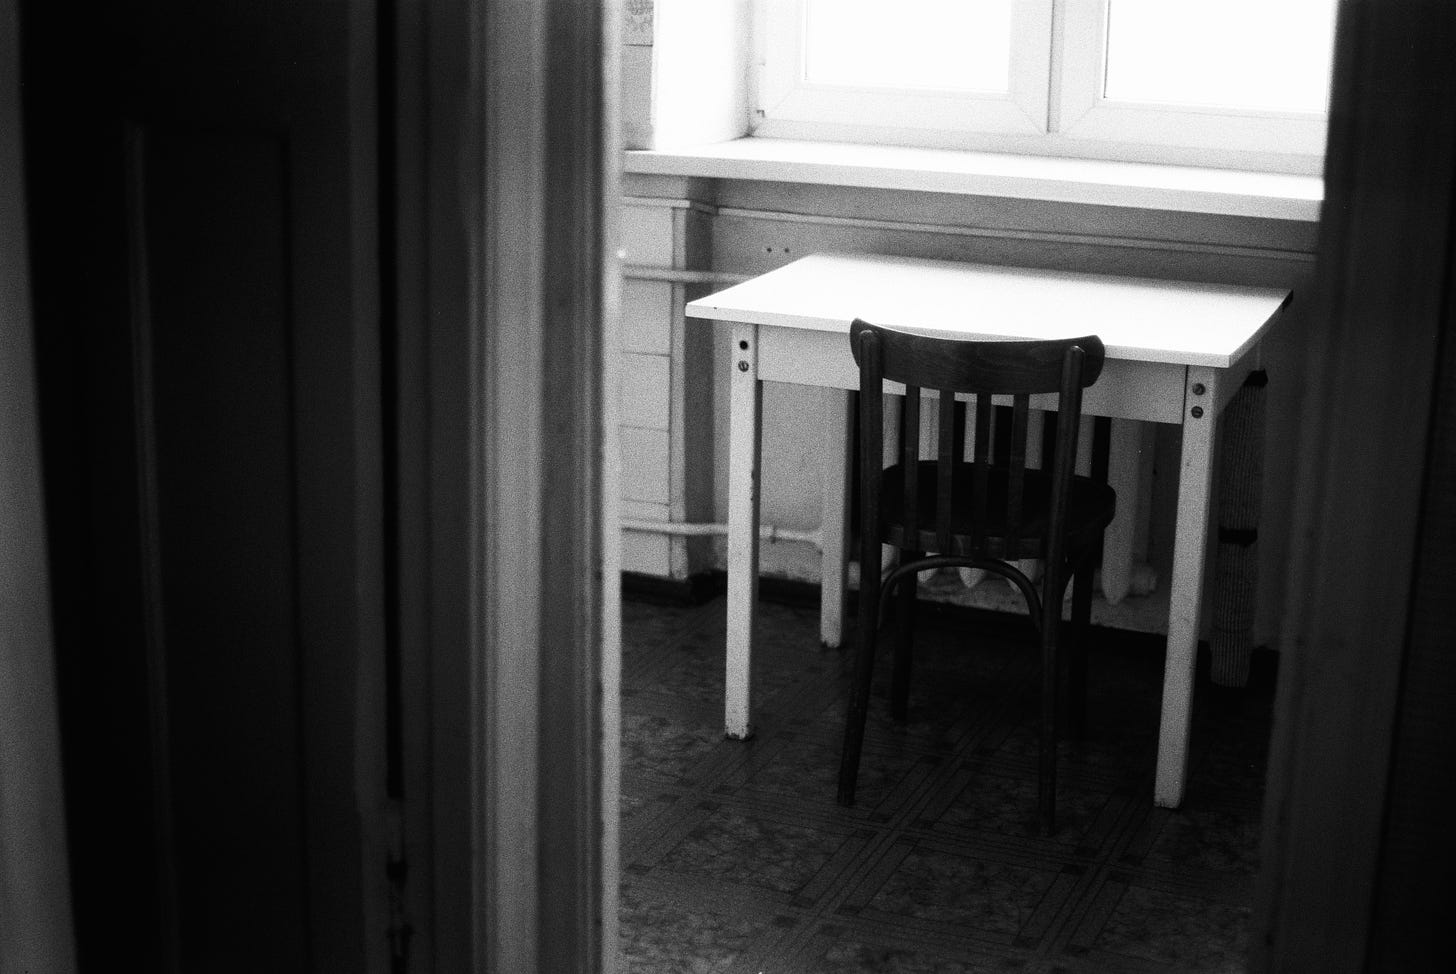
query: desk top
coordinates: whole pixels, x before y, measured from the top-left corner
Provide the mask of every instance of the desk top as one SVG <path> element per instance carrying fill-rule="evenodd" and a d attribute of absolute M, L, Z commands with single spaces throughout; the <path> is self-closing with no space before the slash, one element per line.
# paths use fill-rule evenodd
<path fill-rule="evenodd" d="M 815 254 L 686 305 L 690 317 L 846 333 L 853 318 L 900 328 L 1000 339 L 1055 338 L 1095 334 L 1103 340 L 1108 358 L 1224 368 L 1230 366 L 1257 342 L 1291 300 L 1289 290 L 1190 283 L 873 255 Z"/>

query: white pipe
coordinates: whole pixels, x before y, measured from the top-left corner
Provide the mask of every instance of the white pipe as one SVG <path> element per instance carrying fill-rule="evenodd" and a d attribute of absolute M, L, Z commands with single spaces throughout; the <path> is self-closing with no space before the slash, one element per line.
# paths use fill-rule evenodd
<path fill-rule="evenodd" d="M 722 523 L 696 523 L 623 519 L 620 524 L 623 530 L 648 532 L 686 536 L 704 536 L 727 535 L 729 525 Z M 771 525 L 760 525 L 760 538 L 771 543 L 782 542 L 795 542 L 806 543 L 822 549 L 822 535 L 820 529 L 804 530 L 787 529 Z"/>
<path fill-rule="evenodd" d="M 621 270 L 624 277 L 631 280 L 643 280 L 689 284 L 715 284 L 730 285 L 745 282 L 751 275 L 734 272 L 657 267 L 648 265 L 624 265 Z"/>

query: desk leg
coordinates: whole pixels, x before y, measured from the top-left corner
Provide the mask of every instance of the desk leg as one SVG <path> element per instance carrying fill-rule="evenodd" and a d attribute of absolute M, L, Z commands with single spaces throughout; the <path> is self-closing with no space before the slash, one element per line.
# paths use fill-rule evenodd
<path fill-rule="evenodd" d="M 1134 536 L 1140 517 L 1139 475 L 1142 458 L 1140 451 L 1143 423 L 1115 418 L 1111 420 L 1111 435 L 1108 479 L 1116 494 L 1116 516 L 1104 533 L 1104 550 L 1102 558 L 1102 591 L 1108 605 L 1118 605 L 1128 594 L 1131 587 Z"/>
<path fill-rule="evenodd" d="M 843 639 L 847 560 L 846 547 L 849 526 L 847 488 L 851 472 L 849 440 L 853 427 L 852 393 L 832 388 L 825 390 L 826 418 L 822 476 L 821 553 L 821 642 L 826 649 L 838 649 Z"/>
<path fill-rule="evenodd" d="M 1170 589 L 1170 609 L 1154 799 L 1157 806 L 1172 808 L 1181 805 L 1185 790 L 1197 644 L 1199 632 L 1216 426 L 1218 371 L 1203 367 L 1189 367 L 1185 395 L 1173 571 Z"/>
<path fill-rule="evenodd" d="M 732 369 L 730 388 L 729 494 L 727 569 L 727 628 L 725 682 L 725 733 L 729 738 L 746 739 L 751 736 L 750 709 L 752 644 L 757 605 L 758 584 L 761 392 L 758 370 L 757 325 L 736 323 L 733 328 Z"/>

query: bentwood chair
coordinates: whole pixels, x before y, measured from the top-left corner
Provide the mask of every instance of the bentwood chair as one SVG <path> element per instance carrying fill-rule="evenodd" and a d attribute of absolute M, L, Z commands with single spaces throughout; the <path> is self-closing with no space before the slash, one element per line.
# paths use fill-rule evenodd
<path fill-rule="evenodd" d="M 1046 835 L 1054 830 L 1062 605 L 1066 584 L 1073 578 L 1073 622 L 1081 633 L 1088 625 L 1094 555 L 1115 510 L 1115 495 L 1107 485 L 1073 474 L 1083 389 L 1094 384 L 1103 367 L 1104 346 L 1096 336 L 1044 341 L 989 341 L 934 337 L 854 321 L 849 339 L 860 371 L 859 419 L 861 442 L 861 558 L 858 643 L 844 737 L 838 793 L 839 804 L 852 806 L 866 723 L 879 622 L 887 596 L 899 585 L 899 630 L 891 681 L 892 714 L 898 722 L 905 719 L 911 666 L 913 609 L 919 571 L 943 567 L 973 567 L 1005 577 L 1020 591 L 1040 638 L 1041 664 L 1037 821 Z M 1059 399 L 1050 469 L 1028 469 L 1025 448 L 1030 395 L 1057 392 Z M 901 462 L 883 471 L 876 459 L 882 456 L 882 394 L 886 380 L 905 385 Z M 920 460 L 919 415 L 922 388 L 936 391 L 940 408 L 936 460 Z M 974 460 L 967 462 L 953 432 L 955 395 L 972 396 L 975 406 Z M 990 446 L 994 395 L 1011 398 L 1010 445 L 1004 460 L 994 461 Z M 1085 693 L 1084 640 L 1078 638 L 1070 671 L 1075 708 Z M 1040 589 L 1015 564 L 1024 559 L 1044 560 Z M 899 563 L 882 581 L 881 544 L 899 548 Z"/>

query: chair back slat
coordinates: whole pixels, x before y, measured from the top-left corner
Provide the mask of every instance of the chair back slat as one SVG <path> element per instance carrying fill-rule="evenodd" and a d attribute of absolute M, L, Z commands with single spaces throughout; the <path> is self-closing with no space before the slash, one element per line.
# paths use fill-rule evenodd
<path fill-rule="evenodd" d="M 972 459 L 978 463 L 988 462 L 992 454 L 992 434 L 994 415 L 992 396 L 988 393 L 981 393 L 974 396 L 975 412 L 975 430 Z"/>
<path fill-rule="evenodd" d="M 904 512 L 905 538 L 913 538 L 919 529 L 918 507 L 919 440 L 921 395 L 919 387 L 911 385 L 906 388 L 902 419 L 901 456 L 904 480 Z"/>
<path fill-rule="evenodd" d="M 989 511 L 989 479 L 992 450 L 993 403 L 990 393 L 978 393 L 975 398 L 975 408 L 976 414 L 972 485 L 972 545 L 979 549 L 982 543 L 982 533 Z"/>
<path fill-rule="evenodd" d="M 1005 539 L 1006 557 L 1013 559 L 1017 557 L 1021 535 L 1026 462 L 1026 446 L 1029 405 L 1029 397 L 1025 394 L 1018 394 L 1013 397 L 1012 419 L 1008 466 L 1007 523 Z"/>
<path fill-rule="evenodd" d="M 955 397 L 951 390 L 938 390 L 939 400 L 939 420 L 937 460 L 937 521 L 936 525 L 937 551 L 945 554 L 951 550 L 953 493 L 953 476 L 955 461 Z"/>

